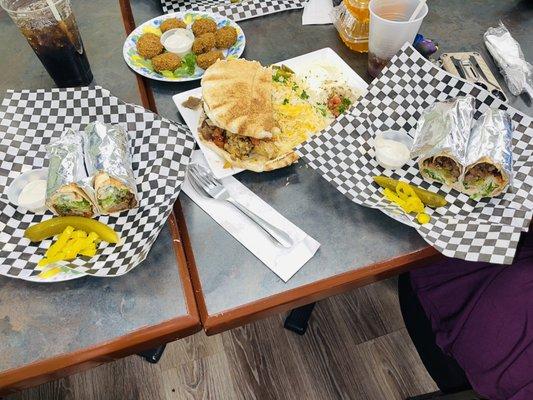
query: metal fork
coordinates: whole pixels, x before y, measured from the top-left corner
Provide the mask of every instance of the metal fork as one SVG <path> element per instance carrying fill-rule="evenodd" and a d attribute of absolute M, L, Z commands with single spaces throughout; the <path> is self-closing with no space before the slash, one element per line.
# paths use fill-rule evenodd
<path fill-rule="evenodd" d="M 224 186 L 209 170 L 198 164 L 190 164 L 188 174 L 191 179 L 189 181 L 191 185 L 201 196 L 214 199 L 228 202 L 234 206 L 264 230 L 274 242 L 286 248 L 291 248 L 294 243 L 289 234 L 268 222 L 247 208 L 232 197 Z"/>

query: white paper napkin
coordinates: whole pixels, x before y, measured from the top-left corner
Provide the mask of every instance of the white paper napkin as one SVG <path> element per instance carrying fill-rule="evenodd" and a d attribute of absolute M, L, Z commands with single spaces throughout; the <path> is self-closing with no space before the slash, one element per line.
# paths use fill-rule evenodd
<path fill-rule="evenodd" d="M 302 18 L 302 25 L 310 25 L 329 24 L 333 23 L 332 18 L 333 5 L 332 0 L 309 0 L 304 7 Z"/>
<path fill-rule="evenodd" d="M 232 205 L 224 201 L 204 198 L 197 193 L 186 179 L 182 186 L 182 191 L 215 220 L 220 225 L 247 248 L 270 269 L 286 282 L 315 254 L 319 247 L 319 243 L 279 213 L 233 177 L 226 177 L 221 180 L 232 196 L 247 207 L 274 225 L 285 230 L 291 237 L 295 244 L 290 250 L 276 245 L 264 231 Z M 208 166 L 201 152 L 197 149 L 193 154 L 191 162 Z"/>

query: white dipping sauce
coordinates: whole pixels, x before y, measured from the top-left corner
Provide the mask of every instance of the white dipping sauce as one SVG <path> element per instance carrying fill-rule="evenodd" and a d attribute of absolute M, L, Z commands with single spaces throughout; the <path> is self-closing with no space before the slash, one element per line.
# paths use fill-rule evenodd
<path fill-rule="evenodd" d="M 391 169 L 402 167 L 410 158 L 410 149 L 403 143 L 393 140 L 382 138 L 376 138 L 375 148 L 376 160 L 385 168 Z"/>
<path fill-rule="evenodd" d="M 18 198 L 18 202 L 21 207 L 28 208 L 37 208 L 40 206 L 44 206 L 45 202 L 47 184 L 47 180 L 34 180 L 25 185 L 20 193 Z"/>
<path fill-rule="evenodd" d="M 182 33 L 178 32 L 176 32 L 168 37 L 165 41 L 165 45 L 174 48 L 184 46 L 188 46 L 186 45 L 190 42 L 189 37 Z"/>
<path fill-rule="evenodd" d="M 161 42 L 167 51 L 183 56 L 191 50 L 194 39 L 194 36 L 190 30 L 179 28 L 175 28 L 177 29 L 172 29 L 164 33 L 161 37 Z"/>

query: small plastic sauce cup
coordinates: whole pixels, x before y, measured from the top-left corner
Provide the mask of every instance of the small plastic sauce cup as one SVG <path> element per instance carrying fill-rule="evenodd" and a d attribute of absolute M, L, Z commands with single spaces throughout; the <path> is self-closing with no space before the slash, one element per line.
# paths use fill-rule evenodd
<path fill-rule="evenodd" d="M 195 38 L 191 30 L 180 28 L 171 29 L 163 33 L 160 39 L 161 44 L 164 46 L 167 51 L 175 54 L 182 57 L 190 52 Z"/>
<path fill-rule="evenodd" d="M 45 201 L 46 192 L 41 198 L 36 198 L 34 202 L 21 205 L 19 202 L 19 197 L 22 191 L 27 184 L 33 181 L 42 180 L 47 180 L 48 176 L 48 171 L 47 167 L 42 169 L 37 169 L 28 171 L 20 175 L 12 182 L 7 191 L 8 200 L 13 204 L 19 207 L 26 209 L 35 213 L 42 213 L 46 210 Z"/>
<path fill-rule="evenodd" d="M 380 166 L 386 169 L 397 169 L 402 167 L 410 160 L 411 156 L 410 151 L 414 140 L 406 134 L 395 131 L 389 130 L 383 132 L 377 133 L 374 140 L 374 148 L 376 160 Z"/>

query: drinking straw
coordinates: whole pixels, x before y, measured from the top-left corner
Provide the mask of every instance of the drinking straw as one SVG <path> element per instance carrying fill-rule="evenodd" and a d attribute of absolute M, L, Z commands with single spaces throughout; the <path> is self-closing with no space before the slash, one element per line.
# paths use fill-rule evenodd
<path fill-rule="evenodd" d="M 59 12 L 54 3 L 54 0 L 46 0 L 47 4 L 49 7 L 54 17 L 57 21 L 60 28 L 65 34 L 69 40 L 76 49 L 79 53 L 79 51 L 76 45 L 76 41 L 75 39 L 63 20 Z"/>
<path fill-rule="evenodd" d="M 416 17 L 422 9 L 424 5 L 426 2 L 426 0 L 421 0 L 418 5 L 415 9 L 408 21 L 409 22 L 413 22 Z"/>

